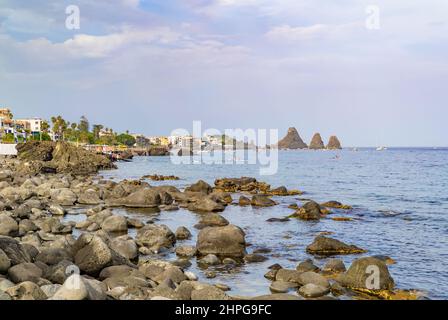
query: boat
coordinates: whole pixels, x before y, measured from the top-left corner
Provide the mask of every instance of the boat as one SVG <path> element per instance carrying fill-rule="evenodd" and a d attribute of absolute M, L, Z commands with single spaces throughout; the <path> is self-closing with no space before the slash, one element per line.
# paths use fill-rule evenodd
<path fill-rule="evenodd" d="M 383 151 L 387 150 L 387 148 L 383 146 L 381 146 L 377 148 L 376 151 Z"/>

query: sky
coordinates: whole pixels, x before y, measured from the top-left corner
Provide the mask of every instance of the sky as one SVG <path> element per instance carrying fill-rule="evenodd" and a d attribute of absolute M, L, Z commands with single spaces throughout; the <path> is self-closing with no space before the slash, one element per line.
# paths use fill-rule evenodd
<path fill-rule="evenodd" d="M 115 130 L 152 135 L 167 135 L 177 128 L 192 130 L 192 121 L 200 120 L 203 128 L 229 129 L 240 128 L 278 129 L 282 137 L 290 126 L 296 127 L 304 140 L 308 143 L 315 132 L 320 132 L 325 142 L 330 135 L 337 135 L 344 146 L 448 146 L 448 2 L 444 0 L 412 1 L 408 0 L 96 0 L 0 0 L 0 107 L 10 107 L 16 117 L 49 117 L 60 114 L 69 121 L 77 121 L 83 114 L 94 124 L 102 124 Z M 80 10 L 80 29 L 66 29 L 66 8 L 75 4 Z"/>

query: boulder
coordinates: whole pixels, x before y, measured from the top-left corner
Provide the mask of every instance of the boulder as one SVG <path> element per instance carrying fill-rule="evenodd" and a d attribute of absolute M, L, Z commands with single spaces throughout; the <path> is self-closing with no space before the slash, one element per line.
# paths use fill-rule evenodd
<path fill-rule="evenodd" d="M 303 220 L 318 220 L 322 217 L 322 213 L 321 208 L 319 204 L 313 201 L 309 201 L 304 204 L 294 215 Z"/>
<path fill-rule="evenodd" d="M 176 239 L 179 240 L 186 240 L 191 238 L 191 233 L 186 227 L 182 226 L 180 227 L 178 227 L 175 233 Z"/>
<path fill-rule="evenodd" d="M 48 209 L 51 214 L 57 216 L 64 216 L 66 213 L 65 209 L 61 206 L 56 204 L 51 204 L 53 205 L 50 205 L 49 209 Z"/>
<path fill-rule="evenodd" d="M 212 187 L 206 182 L 202 180 L 199 180 L 199 181 L 186 188 L 185 187 L 185 192 L 198 192 L 206 194 L 208 194 L 212 192 Z"/>
<path fill-rule="evenodd" d="M 387 265 L 381 260 L 371 257 L 366 257 L 354 260 L 347 272 L 339 276 L 337 280 L 342 286 L 354 289 L 379 290 L 392 290 L 394 287 L 394 281 L 389 272 Z"/>
<path fill-rule="evenodd" d="M 214 254 L 208 254 L 198 261 L 200 264 L 208 266 L 211 265 L 217 265 L 221 263 L 220 259 Z"/>
<path fill-rule="evenodd" d="M 130 237 L 126 236 L 122 236 L 124 237 L 119 237 L 112 240 L 109 244 L 111 248 L 122 256 L 130 260 L 134 260 L 134 259 L 138 258 L 138 249 L 137 245 L 134 240 Z"/>
<path fill-rule="evenodd" d="M 286 136 L 277 143 L 279 149 L 305 149 L 308 147 L 303 141 L 298 133 L 296 128 L 293 127 L 289 128 Z"/>
<path fill-rule="evenodd" d="M 331 136 L 327 145 L 327 149 L 334 150 L 338 149 L 342 149 L 341 143 L 340 143 L 339 139 L 335 136 Z"/>
<path fill-rule="evenodd" d="M 11 266 L 11 262 L 9 258 L 6 254 L 1 248 L 0 250 L 0 274 L 2 274 L 8 271 L 8 270 Z"/>
<path fill-rule="evenodd" d="M 5 214 L 0 214 L 0 236 L 17 236 L 19 230 L 19 226 L 17 222 L 12 218 L 9 216 Z"/>
<path fill-rule="evenodd" d="M 137 231 L 136 241 L 138 245 L 144 247 L 148 248 L 153 251 L 158 251 L 162 248 L 171 248 L 174 244 L 176 242 L 176 238 L 173 232 L 165 225 L 158 225 L 150 224 L 142 228 Z"/>
<path fill-rule="evenodd" d="M 193 290 L 191 293 L 191 300 L 220 300 L 218 301 L 227 300 L 231 300 L 231 298 L 223 291 L 219 289 L 214 286 L 204 286 L 206 287 L 197 290 Z"/>
<path fill-rule="evenodd" d="M 59 263 L 64 260 L 70 261 L 74 260 L 69 250 L 61 248 L 43 248 L 37 256 L 36 255 L 35 261 L 39 261 L 48 265 L 55 265 Z"/>
<path fill-rule="evenodd" d="M 213 254 L 220 256 L 227 257 L 242 258 L 246 253 L 245 246 L 246 248 L 245 234 L 241 228 L 233 225 L 227 225 L 229 226 L 217 227 L 208 227 L 201 230 L 198 236 L 197 245 L 198 252 L 202 255 Z"/>
<path fill-rule="evenodd" d="M 240 196 L 238 204 L 241 206 L 246 206 L 251 205 L 251 200 L 248 198 L 244 196 Z"/>
<path fill-rule="evenodd" d="M 123 216 L 117 216 L 113 215 L 108 217 L 102 222 L 101 227 L 104 231 L 109 232 L 127 232 L 128 228 L 128 224 L 126 218 Z"/>
<path fill-rule="evenodd" d="M 319 149 L 323 149 L 325 148 L 324 143 L 322 139 L 320 134 L 318 133 L 316 133 L 313 137 L 310 143 L 309 148 L 310 149 L 318 150 Z"/>
<path fill-rule="evenodd" d="M 96 205 L 101 203 L 102 201 L 97 191 L 93 189 L 87 189 L 86 191 L 80 194 L 78 198 L 78 202 L 79 204 L 90 205 Z"/>
<path fill-rule="evenodd" d="M 64 206 L 72 206 L 76 203 L 77 199 L 77 197 L 75 193 L 71 190 L 67 188 L 62 188 L 64 189 L 54 189 L 50 190 L 51 198 L 52 201 L 57 204 Z"/>
<path fill-rule="evenodd" d="M 136 191 L 123 198 L 119 199 L 113 199 L 105 202 L 110 206 L 121 206 L 133 208 L 154 208 L 158 207 L 161 203 L 161 199 L 159 193 L 155 190 L 145 188 Z"/>
<path fill-rule="evenodd" d="M 319 268 L 315 265 L 311 259 L 309 259 L 307 260 L 302 262 L 298 264 L 298 265 L 296 268 L 297 271 L 302 272 L 309 272 L 307 271 L 318 272 L 319 270 Z"/>
<path fill-rule="evenodd" d="M 222 216 L 218 214 L 214 213 L 210 213 L 203 215 L 200 220 L 199 225 L 204 226 L 225 226 L 229 224 L 228 220 L 226 219 Z"/>
<path fill-rule="evenodd" d="M 264 207 L 268 207 L 276 205 L 277 203 L 268 197 L 264 195 L 255 195 L 252 197 L 251 204 L 253 206 Z"/>
<path fill-rule="evenodd" d="M 67 278 L 63 285 L 62 285 L 50 299 L 51 300 L 86 300 L 88 297 L 88 291 L 83 279 L 80 275 L 74 274 Z"/>
<path fill-rule="evenodd" d="M 346 268 L 343 261 L 340 259 L 329 259 L 323 268 L 323 271 L 329 273 L 342 273 L 346 271 Z"/>
<path fill-rule="evenodd" d="M 298 287 L 298 283 L 279 281 L 275 281 L 271 283 L 270 288 L 271 292 L 276 293 L 286 293 L 290 291 L 290 290 Z"/>
<path fill-rule="evenodd" d="M 177 256 L 184 257 L 192 257 L 196 255 L 197 251 L 196 247 L 192 246 L 178 246 L 175 251 Z"/>
<path fill-rule="evenodd" d="M 13 300 L 46 300 L 47 297 L 40 287 L 36 284 L 30 281 L 26 281 L 19 284 L 13 287 L 9 288 L 5 291 L 8 295 L 12 297 Z"/>
<path fill-rule="evenodd" d="M 74 244 L 73 249 L 75 263 L 81 271 L 91 275 L 96 275 L 103 269 L 108 266 L 118 264 L 126 264 L 127 260 L 110 248 L 108 246 L 105 241 L 98 236 L 90 234 L 82 234 Z"/>
<path fill-rule="evenodd" d="M 202 212 L 220 212 L 224 211 L 225 207 L 224 205 L 215 201 L 208 197 L 203 197 L 198 200 L 189 204 L 187 208 L 191 211 Z"/>
<path fill-rule="evenodd" d="M 300 287 L 299 291 L 298 291 L 300 295 L 306 298 L 316 298 L 321 297 L 326 295 L 330 292 L 330 288 L 329 287 L 325 287 L 311 283 L 310 283 Z"/>
<path fill-rule="evenodd" d="M 315 238 L 313 243 L 309 245 L 306 249 L 307 252 L 314 255 L 330 255 L 353 254 L 357 254 L 364 253 L 367 251 L 354 245 L 349 245 L 342 242 L 338 240 L 323 236 L 319 236 Z"/>
<path fill-rule="evenodd" d="M 11 267 L 8 271 L 8 277 L 15 283 L 19 283 L 27 281 L 37 283 L 43 275 L 43 271 L 33 263 L 22 263 Z"/>
<path fill-rule="evenodd" d="M 291 282 L 296 283 L 300 283 L 299 278 L 302 273 L 296 270 L 284 269 L 279 269 L 276 274 L 275 279 L 276 281 Z"/>
<path fill-rule="evenodd" d="M 16 240 L 10 237 L 0 236 L 0 248 L 8 257 L 12 266 L 26 262 L 31 262 L 31 258 L 28 253 L 22 245 Z"/>
<path fill-rule="evenodd" d="M 328 280 L 323 276 L 319 274 L 314 272 L 309 271 L 307 272 L 301 273 L 298 278 L 298 283 L 302 286 L 309 284 L 313 284 L 316 285 L 326 288 L 330 289 L 330 284 Z"/>

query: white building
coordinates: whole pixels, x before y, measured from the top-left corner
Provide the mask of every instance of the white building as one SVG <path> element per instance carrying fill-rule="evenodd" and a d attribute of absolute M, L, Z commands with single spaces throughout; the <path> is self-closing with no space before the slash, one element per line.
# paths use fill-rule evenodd
<path fill-rule="evenodd" d="M 19 124 L 25 124 L 25 128 L 29 130 L 32 133 L 40 133 L 42 129 L 42 124 L 43 120 L 39 118 L 30 118 L 26 119 L 18 119 L 13 121 Z"/>

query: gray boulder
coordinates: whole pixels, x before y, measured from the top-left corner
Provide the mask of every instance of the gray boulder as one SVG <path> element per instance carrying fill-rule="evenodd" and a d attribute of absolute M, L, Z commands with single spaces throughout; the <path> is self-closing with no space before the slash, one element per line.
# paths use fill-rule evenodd
<path fill-rule="evenodd" d="M 197 248 L 200 255 L 214 254 L 219 256 L 226 257 L 243 258 L 246 253 L 246 248 L 245 234 L 241 228 L 232 225 L 221 227 L 208 227 L 201 230 L 198 236 L 197 244 Z"/>

